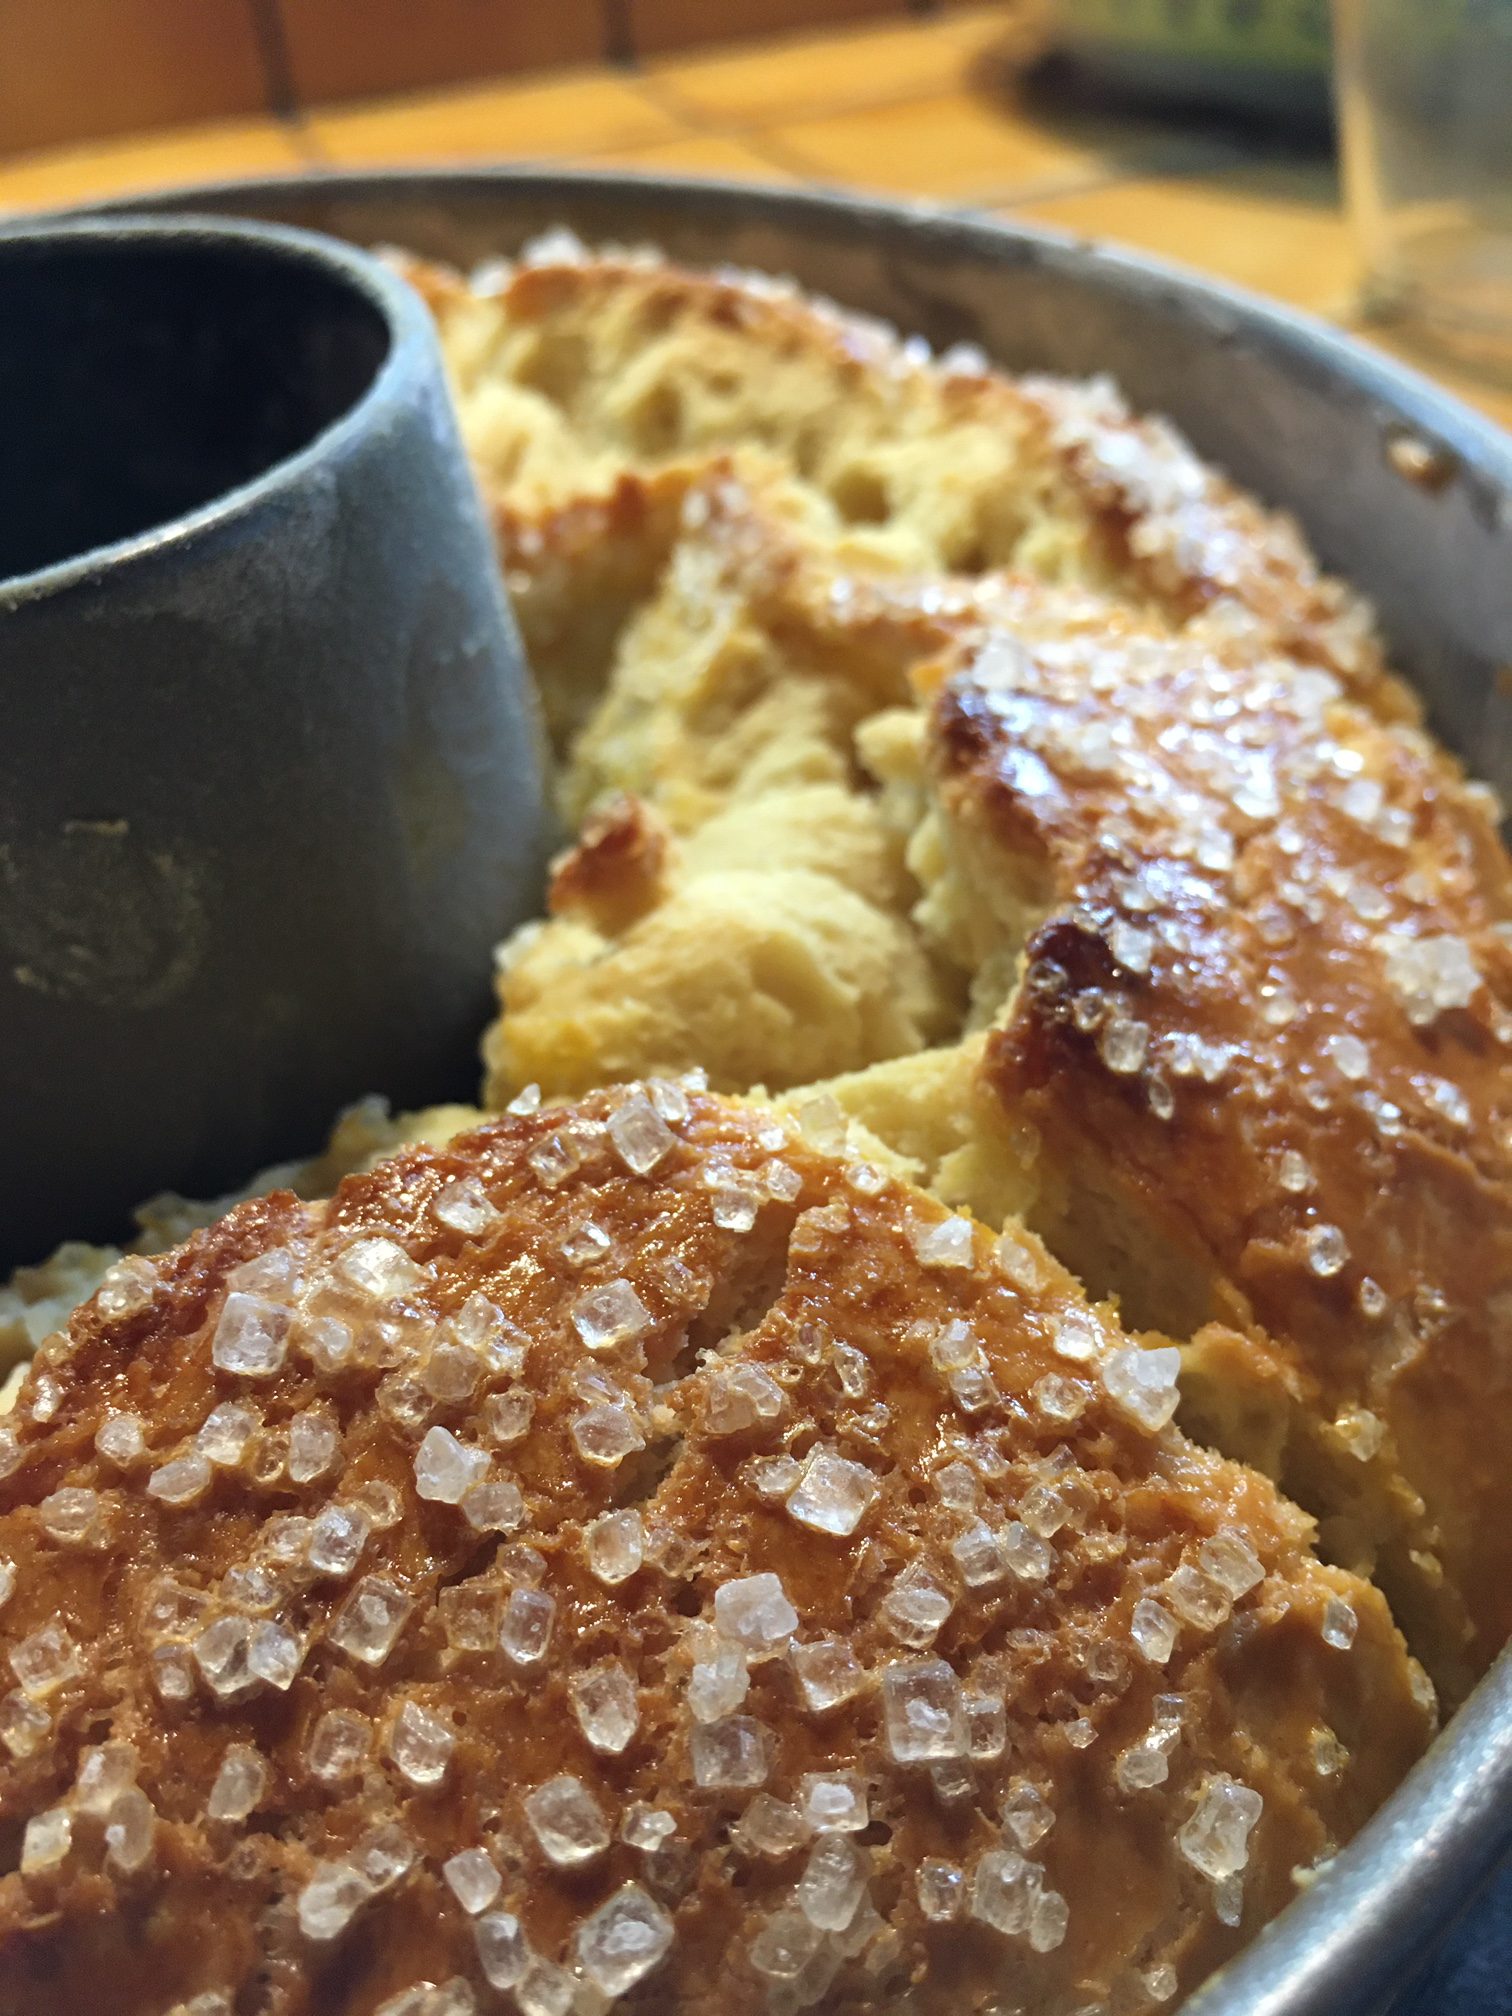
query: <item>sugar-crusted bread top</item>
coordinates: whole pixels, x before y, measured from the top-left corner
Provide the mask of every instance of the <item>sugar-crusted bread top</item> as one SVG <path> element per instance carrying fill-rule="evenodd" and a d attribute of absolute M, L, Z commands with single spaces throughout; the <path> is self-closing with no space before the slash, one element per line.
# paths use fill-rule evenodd
<path fill-rule="evenodd" d="M 283 1194 L 248 1203 L 159 1261 L 125 1261 L 36 1361 L 9 1437 L 1 1496 L 4 1808 L 20 1835 L 19 1868 L 0 1879 L 0 2011 L 327 2011 L 455 2016 L 509 1989 L 527 2015 L 617 2003 L 686 2011 L 794 2006 L 982 2008 L 1011 1978 L 1035 2009 L 1071 2011 L 1095 1991 L 1153 2008 L 1210 1969 L 1370 1812 L 1426 1739 L 1432 1705 L 1376 1591 L 1311 1556 L 1307 1522 L 1258 1476 L 1197 1449 L 1174 1428 L 1176 1353 L 1141 1349 L 1026 1235 L 988 1232 L 765 1111 L 665 1081 L 500 1120 L 437 1150 L 406 1150 L 312 1207 Z"/>

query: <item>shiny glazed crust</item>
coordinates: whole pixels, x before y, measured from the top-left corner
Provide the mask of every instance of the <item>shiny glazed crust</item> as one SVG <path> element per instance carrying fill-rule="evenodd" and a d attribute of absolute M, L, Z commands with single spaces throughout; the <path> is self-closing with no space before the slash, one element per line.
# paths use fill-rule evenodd
<path fill-rule="evenodd" d="M 1502 1330 L 1512 1271 L 1512 1164 L 1506 1043 L 1512 1038 L 1512 877 L 1487 803 L 1419 732 L 1378 723 L 1318 671 L 1255 655 L 1249 637 L 1200 624 L 1178 643 L 1101 611 L 1044 620 L 1028 596 L 1004 609 L 1006 637 L 969 650 L 943 683 L 931 721 L 931 763 L 964 875 L 1046 888 L 1016 998 L 988 1041 L 984 1071 L 1003 1104 L 1038 1131 L 1043 1172 L 1035 1222 L 1084 1280 L 1120 1294 L 1127 1319 L 1195 1337 L 1184 1387 L 1189 1425 L 1264 1467 L 1326 1518 L 1329 1552 L 1379 1576 L 1412 1640 L 1429 1645 L 1446 1691 L 1458 1695 L 1512 1630 L 1505 1496 L 1512 1455 L 1512 1379 Z M 1243 1334 L 1201 1333 L 1209 1319 Z"/>
<path fill-rule="evenodd" d="M 1386 1794 L 1427 1738 L 1431 1702 L 1376 1590 L 1312 1558 L 1306 1521 L 1262 1480 L 1159 1425 L 1174 1404 L 1174 1355 L 1138 1352 L 1028 1235 L 991 1236 L 870 1166 L 816 1147 L 769 1112 L 666 1083 L 500 1120 L 437 1150 L 406 1150 L 312 1206 L 284 1194 L 246 1203 L 160 1261 L 127 1260 L 34 1363 L 5 1451 L 0 1556 L 15 1565 L 0 1637 L 10 1676 L 0 1800 L 20 1839 L 20 1868 L 0 1879 L 0 2012 L 451 2014 L 516 1994 L 521 2009 L 765 2010 L 804 2005 L 985 2010 L 1010 1981 L 1033 2010 L 1157 2007 L 1236 1947 Z"/>

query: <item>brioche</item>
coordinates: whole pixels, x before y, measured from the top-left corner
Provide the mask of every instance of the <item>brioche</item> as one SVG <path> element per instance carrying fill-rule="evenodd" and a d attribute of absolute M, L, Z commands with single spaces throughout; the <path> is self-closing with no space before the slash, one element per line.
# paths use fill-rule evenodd
<path fill-rule="evenodd" d="M 159 2016 L 157 2012 L 462 2016 L 509 1990 L 524 2016 L 619 2005 L 686 2012 L 902 2006 L 947 2016 L 1014 1994 L 1033 2010 L 1161 2007 L 1232 1951 L 1362 1822 L 1425 1743 L 1433 1703 L 1375 1588 L 1313 1558 L 1307 1520 L 1257 1475 L 1196 1448 L 1174 1427 L 1176 1353 L 1142 1350 L 1024 1233 L 1001 1241 L 873 1167 L 815 1147 L 770 1112 L 667 1081 L 502 1119 L 437 1149 L 405 1149 L 313 1206 L 286 1192 L 244 1203 L 165 1257 L 124 1261 L 38 1356 L 3 1443 L 2 1799 L 15 1843 L 0 1881 L 0 2013 Z"/>
<path fill-rule="evenodd" d="M 1023 979 L 987 1042 L 983 1070 L 998 1099 L 1037 1134 L 1039 1195 L 1029 1217 L 1095 1292 L 1119 1294 L 1127 1320 L 1194 1337 L 1183 1387 L 1189 1422 L 1210 1441 L 1264 1463 L 1324 1518 L 1328 1551 L 1378 1578 L 1413 1640 L 1430 1646 L 1441 1683 L 1456 1697 L 1512 1632 L 1512 1541 L 1501 1513 L 1512 1465 L 1512 1375 L 1505 1330 L 1512 1289 L 1512 1171 L 1505 1045 L 1512 1040 L 1512 875 L 1485 801 L 1417 731 L 1379 723 L 1319 670 L 1255 657 L 1248 636 L 1204 623 L 1176 642 L 1125 619 L 1039 622 L 1027 597 L 1000 634 L 950 670 L 930 718 L 936 803 L 979 911 L 993 883 L 1044 887 L 1049 897 L 1024 947 Z M 1244 1334 L 1210 1352 L 1200 1329 L 1209 1320 Z"/>
<path fill-rule="evenodd" d="M 568 905 L 505 964 L 488 1097 L 499 1104 L 534 1079 L 550 1094 L 641 1071 L 707 1063 L 721 1086 L 793 1089 L 815 1076 L 945 1201 L 1027 1219 L 1090 1285 L 1186 1348 L 1185 1419 L 1204 1440 L 1263 1467 L 1320 1517 L 1326 1550 L 1382 1583 L 1448 1697 L 1458 1699 L 1512 1630 L 1502 1505 L 1512 1441 L 1503 1311 L 1512 1304 L 1505 1044 L 1512 1034 L 1511 879 L 1490 803 L 1423 734 L 1357 600 L 1317 574 L 1294 532 L 1205 470 L 1164 425 L 1131 419 L 1107 389 L 1008 380 L 960 357 L 938 360 L 779 287 L 552 247 L 476 288 L 438 277 L 432 291 L 478 465 L 501 499 L 501 536 L 528 612 L 540 556 L 577 512 L 641 556 L 644 590 L 562 673 L 579 709 L 564 748 L 564 806 L 579 820 L 607 792 L 629 793 L 687 843 L 732 806 L 773 861 L 802 817 L 782 794 L 799 777 L 849 790 L 896 848 L 904 872 L 882 903 L 894 924 L 900 1008 L 931 975 L 934 1011 L 858 1022 L 853 979 L 823 1042 L 794 1040 L 756 1005 L 736 1045 L 710 1031 L 707 1001 L 745 999 L 742 890 L 705 883 L 694 929 L 679 928 L 688 882 L 676 878 L 627 931 L 553 967 L 574 925 Z M 540 400 L 576 446 L 564 462 L 531 427 Z M 616 1001 L 612 1041 L 585 1011 L 585 977 Z M 832 930 L 850 937 L 841 891 L 819 885 Z M 641 972 L 659 1012 L 640 1045 Z M 493 388 L 527 386 L 507 425 Z"/>
<path fill-rule="evenodd" d="M 517 524 L 576 500 L 610 495 L 618 478 L 737 448 L 775 459 L 838 519 L 849 555 L 901 568 L 965 574 L 1011 569 L 1104 589 L 1177 623 L 1215 603 L 1240 602 L 1277 646 L 1331 668 L 1394 712 L 1412 704 L 1384 670 L 1363 604 L 1319 574 L 1291 522 L 1261 508 L 1203 465 L 1168 424 L 1132 417 L 1111 384 L 1004 378 L 964 345 L 937 360 L 876 322 L 805 299 L 793 285 L 749 274 L 691 274 L 650 255 L 592 255 L 560 233 L 517 262 L 495 265 L 478 282 L 408 263 L 436 315 L 457 392 L 465 437 L 481 478 L 508 499 Z M 516 558 L 527 608 L 531 554 Z"/>

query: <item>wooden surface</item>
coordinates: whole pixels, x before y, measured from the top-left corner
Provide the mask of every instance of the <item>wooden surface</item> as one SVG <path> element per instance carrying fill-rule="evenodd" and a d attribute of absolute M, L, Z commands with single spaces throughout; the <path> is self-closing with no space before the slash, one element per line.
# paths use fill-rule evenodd
<path fill-rule="evenodd" d="M 1097 105 L 1024 78 L 1031 43 L 1021 6 L 952 7 L 924 18 L 850 25 L 800 37 L 766 38 L 738 48 L 654 58 L 635 69 L 593 66 L 315 109 L 297 118 L 244 120 L 14 158 L 0 165 L 0 208 L 21 211 L 201 179 L 284 169 L 530 157 L 638 169 L 856 186 L 974 206 L 1145 249 L 1350 324 L 1358 282 L 1353 247 L 1327 149 L 1209 119 L 1163 119 Z M 1512 386 L 1489 385 L 1371 334 L 1512 427 Z M 403 18 L 398 0 L 386 0 L 382 13 Z M 573 0 L 550 0 L 569 16 Z"/>

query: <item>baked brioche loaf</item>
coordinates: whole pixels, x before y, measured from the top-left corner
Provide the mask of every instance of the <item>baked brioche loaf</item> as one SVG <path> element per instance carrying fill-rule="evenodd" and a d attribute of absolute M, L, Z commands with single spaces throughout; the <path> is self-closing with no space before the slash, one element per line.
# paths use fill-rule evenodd
<path fill-rule="evenodd" d="M 1164 2006 L 1245 1939 L 1389 1792 L 1430 1733 L 1433 1701 L 1375 1589 L 1310 1554 L 1307 1521 L 1260 1477 L 1195 1447 L 1174 1426 L 1176 1353 L 1142 1350 L 1024 1233 L 1001 1240 L 851 1155 L 819 1148 L 770 1112 L 666 1081 L 502 1119 L 439 1149 L 406 1149 L 312 1206 L 286 1192 L 244 1204 L 161 1260 L 127 1259 L 37 1357 L 4 1441 L 1 1793 L 12 1843 L 0 1887 L 0 2013 L 98 2016 L 462 2016 L 511 1996 L 524 2016 L 630 2007 L 691 2012 L 903 2007 L 951 2016 L 1014 1999 L 1041 2012 Z"/>
<path fill-rule="evenodd" d="M 938 360 L 777 286 L 550 248 L 476 286 L 429 278 L 475 458 L 494 490 L 505 562 L 564 716 L 564 804 L 577 817 L 619 792 L 558 878 L 554 920 L 506 951 L 488 1053 L 492 1102 L 535 1080 L 551 1095 L 621 1075 L 704 1064 L 719 1087 L 795 1089 L 816 1076 L 936 1193 L 995 1219 L 1021 1212 L 1091 1287 L 1187 1345 L 1186 1419 L 1204 1439 L 1260 1465 L 1321 1518 L 1327 1551 L 1381 1581 L 1445 1692 L 1457 1699 L 1512 1628 L 1504 1505 L 1512 1432 L 1504 1311 L 1512 1305 L 1509 872 L 1491 804 L 1422 733 L 1355 600 L 1316 573 L 1295 534 L 1206 471 L 1165 426 L 1131 419 L 1106 388 L 1005 380 L 969 357 Z M 637 583 L 597 625 L 552 615 L 590 523 L 593 579 Z M 586 917 L 583 888 L 634 874 L 608 831 L 658 834 L 660 879 Z M 699 842 L 728 822 L 748 860 L 734 875 L 706 869 Z M 777 895 L 792 844 L 807 864 L 802 904 Z M 876 833 L 864 879 L 845 832 Z"/>
<path fill-rule="evenodd" d="M 970 574 L 1010 568 L 1108 590 L 1173 622 L 1230 599 L 1248 609 L 1273 643 L 1404 705 L 1401 689 L 1385 679 L 1365 609 L 1344 590 L 1319 575 L 1292 524 L 1258 506 L 1204 466 L 1164 422 L 1133 418 L 1109 383 L 1075 385 L 1042 378 L 1008 380 L 964 347 L 935 362 L 923 345 L 804 297 L 790 284 L 751 274 L 693 274 L 646 254 L 591 256 L 563 233 L 468 283 L 435 268 L 408 267 L 438 318 L 474 463 L 499 494 L 509 560 L 527 605 L 540 542 L 566 509 L 611 497 L 620 480 L 735 448 L 774 460 L 834 517 L 850 556 L 900 568 Z"/>
<path fill-rule="evenodd" d="M 1512 875 L 1485 802 L 1418 732 L 1377 722 L 1320 671 L 1254 655 L 1248 639 L 1204 622 L 1174 640 L 1100 611 L 1042 621 L 1030 597 L 1007 611 L 1005 629 L 950 667 L 929 721 L 927 760 L 958 902 L 985 912 L 993 885 L 1042 890 L 1018 988 L 985 1045 L 985 1079 L 1038 1140 L 1033 1222 L 1096 1292 L 1119 1294 L 1127 1320 L 1194 1337 L 1183 1385 L 1188 1422 L 1208 1440 L 1257 1462 L 1323 1516 L 1326 1551 L 1378 1577 L 1410 1638 L 1430 1648 L 1444 1689 L 1456 1697 L 1512 1632 L 1512 1533 L 1500 1512 L 1512 1467 L 1512 1369 L 1505 1332 L 1512 1280 L 1512 1113 L 1505 1046 L 1512 1037 Z"/>

